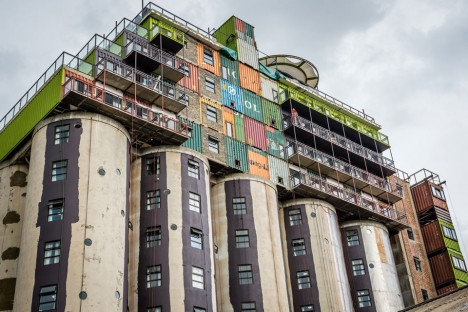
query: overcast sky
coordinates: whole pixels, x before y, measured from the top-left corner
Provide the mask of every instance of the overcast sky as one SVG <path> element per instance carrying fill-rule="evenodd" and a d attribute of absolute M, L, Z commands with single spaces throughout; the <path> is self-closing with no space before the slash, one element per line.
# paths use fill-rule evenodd
<path fill-rule="evenodd" d="M 466 202 L 468 170 L 467 166 L 468 132 L 468 1 L 460 0 L 340 0 L 272 0 L 266 1 L 238 0 L 234 1 L 216 0 L 165 0 L 157 4 L 204 29 L 218 27 L 233 14 L 255 26 L 257 45 L 262 52 L 269 54 L 286 53 L 306 58 L 316 65 L 320 74 L 319 89 L 358 109 L 363 109 L 382 125 L 382 132 L 389 136 L 393 155 L 398 168 L 410 174 L 424 167 L 434 171 L 447 181 L 445 189 L 452 216 L 456 221 L 457 231 L 468 246 L 468 208 Z M 4 1 L 0 13 L 2 43 L 0 47 L 0 116 L 4 115 L 20 98 L 62 51 L 76 54 L 95 33 L 106 34 L 124 17 L 131 19 L 141 10 L 141 0 L 52 0 L 42 1 L 25 0 L 21 1 Z"/>

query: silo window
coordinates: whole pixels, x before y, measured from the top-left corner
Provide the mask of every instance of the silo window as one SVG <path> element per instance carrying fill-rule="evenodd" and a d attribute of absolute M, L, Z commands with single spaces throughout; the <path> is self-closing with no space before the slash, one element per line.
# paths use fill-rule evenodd
<path fill-rule="evenodd" d="M 64 200 L 63 198 L 61 199 L 57 199 L 49 201 L 48 206 L 48 222 L 56 221 L 64 219 L 63 218 Z"/>
<path fill-rule="evenodd" d="M 153 226 L 155 227 L 150 227 L 146 229 L 146 247 L 148 248 L 158 246 L 162 245 L 161 244 L 161 227 L 159 226 Z"/>
<path fill-rule="evenodd" d="M 249 237 L 249 231 L 247 230 L 236 230 L 236 234 L 235 232 L 236 238 L 235 236 L 236 242 L 236 248 L 247 248 L 250 246 Z"/>
<path fill-rule="evenodd" d="M 191 240 L 191 247 L 198 249 L 203 249 L 203 234 L 201 230 L 195 228 L 191 228 L 190 230 Z"/>
<path fill-rule="evenodd" d="M 192 160 L 188 160 L 188 176 L 193 177 L 197 179 L 199 179 L 199 163 L 195 161 Z"/>
<path fill-rule="evenodd" d="M 160 157 L 158 156 L 152 156 L 154 157 L 150 157 L 146 158 L 146 171 L 147 175 L 155 175 L 155 174 L 159 175 L 160 173 Z"/>
<path fill-rule="evenodd" d="M 153 266 L 147 267 L 146 278 L 147 284 L 147 288 L 151 288 L 159 286 L 161 286 L 162 277 L 161 274 L 161 267 L 160 265 L 157 265 Z"/>
<path fill-rule="evenodd" d="M 70 125 L 69 124 L 65 125 L 55 126 L 55 145 L 67 143 L 69 142 L 70 130 Z"/>
<path fill-rule="evenodd" d="M 246 264 L 248 265 L 239 265 L 238 268 L 239 285 L 249 284 L 253 284 L 253 279 L 252 268 L 250 264 Z"/>
<path fill-rule="evenodd" d="M 241 312 L 255 312 L 256 310 L 256 306 L 255 302 L 243 302 L 245 303 L 241 303 Z"/>
<path fill-rule="evenodd" d="M 59 239 L 58 241 L 54 241 L 45 243 L 44 254 L 44 260 L 43 264 L 46 265 L 55 264 L 59 263 L 60 259 L 60 250 L 61 242 Z"/>
<path fill-rule="evenodd" d="M 200 289 L 204 289 L 204 271 L 203 269 L 198 267 L 192 266 L 192 287 Z"/>
<path fill-rule="evenodd" d="M 146 210 L 159 209 L 160 207 L 161 200 L 160 195 L 160 190 L 151 190 L 153 191 L 148 191 L 146 194 Z"/>
<path fill-rule="evenodd" d="M 300 271 L 296 273 L 297 276 L 298 288 L 299 289 L 311 288 L 309 271 Z"/>
<path fill-rule="evenodd" d="M 299 238 L 301 239 L 295 239 L 292 241 L 292 245 L 293 251 L 294 256 L 298 256 L 305 255 L 306 253 L 306 251 L 305 242 L 303 238 Z"/>
<path fill-rule="evenodd" d="M 162 312 L 162 307 L 160 306 L 156 306 L 158 307 L 151 307 L 147 309 L 147 312 Z"/>
<path fill-rule="evenodd" d="M 422 267 L 420 259 L 418 257 L 414 257 L 414 262 L 416 270 L 417 271 L 422 272 Z"/>
<path fill-rule="evenodd" d="M 189 208 L 190 210 L 195 212 L 200 213 L 200 195 L 195 193 L 189 192 Z"/>
<path fill-rule="evenodd" d="M 193 310 L 193 312 L 206 312 L 206 309 L 198 307 L 194 307 Z"/>
<path fill-rule="evenodd" d="M 56 309 L 57 295 L 57 285 L 51 285 L 49 286 L 41 287 L 40 292 L 39 307 L 39 311 L 45 311 L 54 310 Z"/>
<path fill-rule="evenodd" d="M 354 246 L 359 245 L 359 238 L 357 230 L 353 230 L 349 231 L 346 231 L 347 240 L 348 246 Z"/>
<path fill-rule="evenodd" d="M 363 259 L 354 259 L 356 260 L 352 260 L 352 264 L 353 274 L 354 276 L 365 275 L 365 269 L 363 261 Z"/>
<path fill-rule="evenodd" d="M 291 226 L 298 225 L 302 224 L 302 217 L 300 209 L 290 209 L 289 212 L 289 216 L 290 224 Z"/>
<path fill-rule="evenodd" d="M 67 160 L 62 160 L 58 161 L 54 161 L 52 164 L 52 181 L 56 181 L 65 180 L 67 175 Z"/>
<path fill-rule="evenodd" d="M 372 306 L 370 297 L 369 290 L 358 290 L 357 293 L 359 307 L 368 307 Z"/>
<path fill-rule="evenodd" d="M 313 306 L 314 305 L 304 305 L 306 306 L 301 306 L 301 312 L 310 312 L 314 311 Z"/>
<path fill-rule="evenodd" d="M 241 215 L 246 214 L 246 202 L 245 197 L 235 197 L 232 199 L 232 203 L 234 215 Z"/>
<path fill-rule="evenodd" d="M 412 229 L 413 228 L 410 228 L 408 229 L 407 230 L 408 237 L 410 240 L 414 240 L 414 233 Z"/>

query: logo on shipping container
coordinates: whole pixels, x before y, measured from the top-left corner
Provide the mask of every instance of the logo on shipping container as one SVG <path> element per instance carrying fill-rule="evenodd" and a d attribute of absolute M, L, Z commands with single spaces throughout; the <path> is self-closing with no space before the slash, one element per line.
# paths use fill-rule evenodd
<path fill-rule="evenodd" d="M 252 105 L 253 107 L 253 111 L 256 112 L 260 112 L 257 108 L 256 104 L 253 104 L 249 101 L 244 101 L 244 104 L 246 108 L 251 109 L 252 109 Z"/>
<path fill-rule="evenodd" d="M 249 161 L 250 165 L 258 167 L 259 169 L 268 170 L 268 166 L 265 164 L 263 164 L 253 160 L 251 160 Z"/>

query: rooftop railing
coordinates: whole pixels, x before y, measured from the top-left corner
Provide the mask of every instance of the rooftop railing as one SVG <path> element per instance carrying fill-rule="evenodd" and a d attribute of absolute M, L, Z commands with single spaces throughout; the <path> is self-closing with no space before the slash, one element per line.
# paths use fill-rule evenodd
<path fill-rule="evenodd" d="M 107 51 L 121 58 L 123 55 L 123 47 L 97 34 L 92 37 L 82 49 L 78 52 L 77 57 L 84 60 L 97 48 Z"/>
<path fill-rule="evenodd" d="M 112 29 L 106 37 L 109 40 L 113 41 L 125 30 L 126 30 L 147 40 L 149 40 L 149 32 L 146 28 L 142 27 L 136 23 L 125 18 L 121 20 L 121 22 L 113 29 Z"/>

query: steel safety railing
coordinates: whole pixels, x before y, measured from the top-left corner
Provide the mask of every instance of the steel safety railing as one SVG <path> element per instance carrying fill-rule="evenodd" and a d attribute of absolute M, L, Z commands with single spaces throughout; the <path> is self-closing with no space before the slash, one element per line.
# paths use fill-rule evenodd
<path fill-rule="evenodd" d="M 123 47 L 119 45 L 108 39 L 96 34 L 88 41 L 82 49 L 78 52 L 77 57 L 84 60 L 94 51 L 98 48 L 109 52 L 121 58 L 123 55 Z"/>
<path fill-rule="evenodd" d="M 114 29 L 112 29 L 106 37 L 109 40 L 114 41 L 123 31 L 127 31 L 147 40 L 149 40 L 149 31 L 145 28 L 130 20 L 126 18 L 124 18 L 118 23 Z"/>

